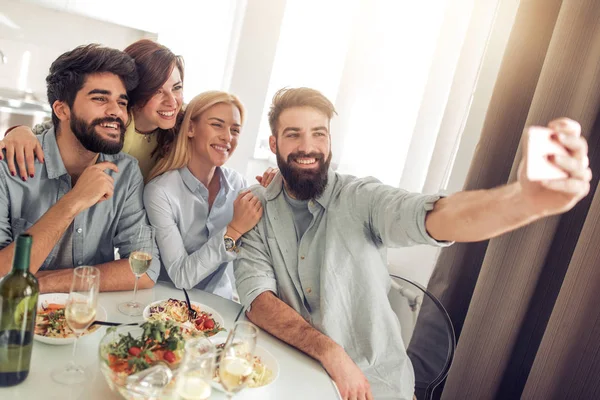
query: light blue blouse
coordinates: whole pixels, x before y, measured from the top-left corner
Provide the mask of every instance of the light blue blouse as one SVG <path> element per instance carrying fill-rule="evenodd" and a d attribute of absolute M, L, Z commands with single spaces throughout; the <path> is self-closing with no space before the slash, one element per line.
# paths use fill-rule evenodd
<path fill-rule="evenodd" d="M 161 272 L 159 280 L 172 281 L 176 287 L 188 289 L 195 287 L 231 299 L 233 277 L 230 266 L 237 253 L 225 250 L 223 238 L 227 227 L 233 216 L 233 202 L 237 198 L 239 191 L 247 187 L 246 180 L 238 173 L 228 168 L 217 168 L 215 173 L 219 175 L 221 186 L 210 211 L 208 201 L 209 191 L 186 167 L 162 174 L 147 184 L 144 193 L 144 202 L 150 223 L 155 227 L 158 246 L 164 268 Z"/>

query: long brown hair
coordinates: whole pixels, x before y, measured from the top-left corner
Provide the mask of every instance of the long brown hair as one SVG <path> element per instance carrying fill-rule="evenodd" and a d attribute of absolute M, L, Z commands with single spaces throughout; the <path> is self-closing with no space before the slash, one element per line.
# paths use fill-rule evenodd
<path fill-rule="evenodd" d="M 148 102 L 169 78 L 174 68 L 177 68 L 180 74 L 182 82 L 184 78 L 184 62 L 182 57 L 176 55 L 168 48 L 154 41 L 147 39 L 142 39 L 133 43 L 126 48 L 124 52 L 134 59 L 139 77 L 139 83 L 137 87 L 129 93 L 130 101 L 133 108 L 143 108 Z M 183 117 L 183 111 L 180 110 L 174 127 L 166 130 L 159 128 L 156 133 L 158 147 L 153 151 L 152 155 L 158 153 L 159 158 L 164 157 L 176 135 Z"/>
<path fill-rule="evenodd" d="M 245 120 L 245 110 L 243 105 L 237 96 L 221 91 L 208 91 L 198 95 L 187 105 L 184 117 L 180 125 L 180 129 L 173 144 L 166 155 L 162 158 L 158 160 L 156 164 L 149 174 L 148 181 L 168 171 L 178 169 L 188 164 L 191 157 L 191 138 L 186 134 L 190 130 L 191 124 L 195 122 L 200 118 L 201 114 L 213 106 L 222 103 L 231 104 L 239 109 L 242 126 Z"/>

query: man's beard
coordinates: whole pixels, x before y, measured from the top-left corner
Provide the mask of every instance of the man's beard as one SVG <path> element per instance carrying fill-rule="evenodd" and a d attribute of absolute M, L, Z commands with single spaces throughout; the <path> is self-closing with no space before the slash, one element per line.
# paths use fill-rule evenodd
<path fill-rule="evenodd" d="M 276 155 L 278 167 L 284 179 L 288 189 L 293 197 L 299 200 L 306 200 L 318 198 L 324 191 L 327 185 L 328 177 L 328 171 L 332 156 L 331 150 L 326 160 L 322 153 L 308 153 L 300 152 L 289 154 L 286 163 L 280 155 L 278 147 Z M 315 158 L 318 164 L 318 168 L 314 170 L 306 170 L 294 167 L 294 160 L 297 158 Z"/>
<path fill-rule="evenodd" d="M 72 111 L 71 115 L 70 128 L 83 147 L 89 151 L 94 153 L 115 154 L 121 151 L 123 147 L 125 131 L 126 131 L 124 122 L 118 118 L 109 118 L 111 117 L 95 119 L 89 125 L 85 120 L 78 118 L 76 114 Z M 118 123 L 120 127 L 120 138 L 118 142 L 103 139 L 96 130 L 95 127 L 103 123 L 110 123 L 112 122 Z"/>

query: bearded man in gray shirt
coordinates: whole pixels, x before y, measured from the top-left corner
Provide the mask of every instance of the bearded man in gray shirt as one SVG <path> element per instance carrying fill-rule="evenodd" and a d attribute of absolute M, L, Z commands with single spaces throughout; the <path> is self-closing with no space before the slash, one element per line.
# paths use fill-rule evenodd
<path fill-rule="evenodd" d="M 588 193 L 591 177 L 585 140 L 580 135 L 580 126 L 574 121 L 563 119 L 551 122 L 549 127 L 559 133 L 556 140 L 570 152 L 568 156 L 555 158 L 554 165 L 567 172 L 568 178 L 550 182 L 533 182 L 527 179 L 522 167 L 517 182 L 495 189 L 456 193 L 448 197 L 416 194 L 385 185 L 372 178 L 359 179 L 330 170 L 331 150 L 330 121 L 335 113 L 333 104 L 319 92 L 308 88 L 281 89 L 274 97 L 269 116 L 271 131 L 270 144 L 281 172 L 267 188 L 255 187 L 253 191 L 263 204 L 263 217 L 256 226 L 242 237 L 241 249 L 234 266 L 238 290 L 248 318 L 260 327 L 319 361 L 337 385 L 343 399 L 413 399 L 414 374 L 402 340 L 398 321 L 387 299 L 390 283 L 385 257 L 386 248 L 423 244 L 444 246 L 456 241 L 464 242 L 485 240 L 522 226 L 542 217 L 567 211 Z"/>
<path fill-rule="evenodd" d="M 143 179 L 136 159 L 121 152 L 128 115 L 128 92 L 136 86 L 138 80 L 135 63 L 128 55 L 121 51 L 96 45 L 86 45 L 65 53 L 52 63 L 47 79 L 48 99 L 52 109 L 53 128 L 38 137 L 44 154 L 44 162 L 35 164 L 35 170 L 27 181 L 16 174 L 11 174 L 5 162 L 0 162 L 0 277 L 8 272 L 14 249 L 14 241 L 20 233 L 27 232 L 33 236 L 30 269 L 38 279 L 41 292 L 69 292 L 73 267 L 84 265 L 96 265 L 101 271 L 100 290 L 132 290 L 135 282 L 127 260 L 128 255 L 145 244 L 138 241 L 138 230 L 147 220 L 142 201 Z M 154 285 L 159 273 L 160 265 L 156 243 L 150 243 L 153 253 L 153 261 L 148 271 L 139 281 L 139 288 L 148 288 Z M 115 248 L 119 249 L 122 260 L 115 260 Z"/>

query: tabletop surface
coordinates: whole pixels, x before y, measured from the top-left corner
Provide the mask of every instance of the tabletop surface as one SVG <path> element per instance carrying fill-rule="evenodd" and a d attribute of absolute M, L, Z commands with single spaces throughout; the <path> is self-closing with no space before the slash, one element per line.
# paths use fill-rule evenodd
<path fill-rule="evenodd" d="M 66 386 L 54 382 L 50 376 L 52 369 L 63 367 L 71 358 L 73 345 L 59 346 L 46 344 L 34 341 L 29 377 L 21 384 L 7 388 L 0 388 L 0 399 L 90 399 L 116 400 L 122 398 L 110 390 L 99 368 L 99 359 L 98 352 L 99 344 L 107 328 L 103 327 L 93 334 L 84 336 L 77 341 L 76 361 L 87 368 L 92 378 L 84 384 L 75 386 Z M 235 400 L 306 399 L 339 399 L 333 383 L 320 364 L 309 357 L 261 330 L 258 344 L 266 349 L 278 360 L 280 372 L 277 380 L 267 387 L 255 389 L 245 389 L 236 396 Z M 200 290 L 189 290 L 190 300 L 204 304 L 216 310 L 225 319 L 225 326 L 228 331 L 242 310 L 239 304 Z M 118 304 L 131 299 L 133 292 L 100 293 L 99 303 L 107 312 L 107 321 L 123 323 L 142 322 L 142 317 L 129 317 L 122 314 L 116 309 Z M 184 300 L 183 292 L 168 284 L 159 283 L 153 289 L 138 291 L 137 300 L 144 304 L 171 297 Z M 226 399 L 221 392 L 214 390 L 210 399 Z"/>

